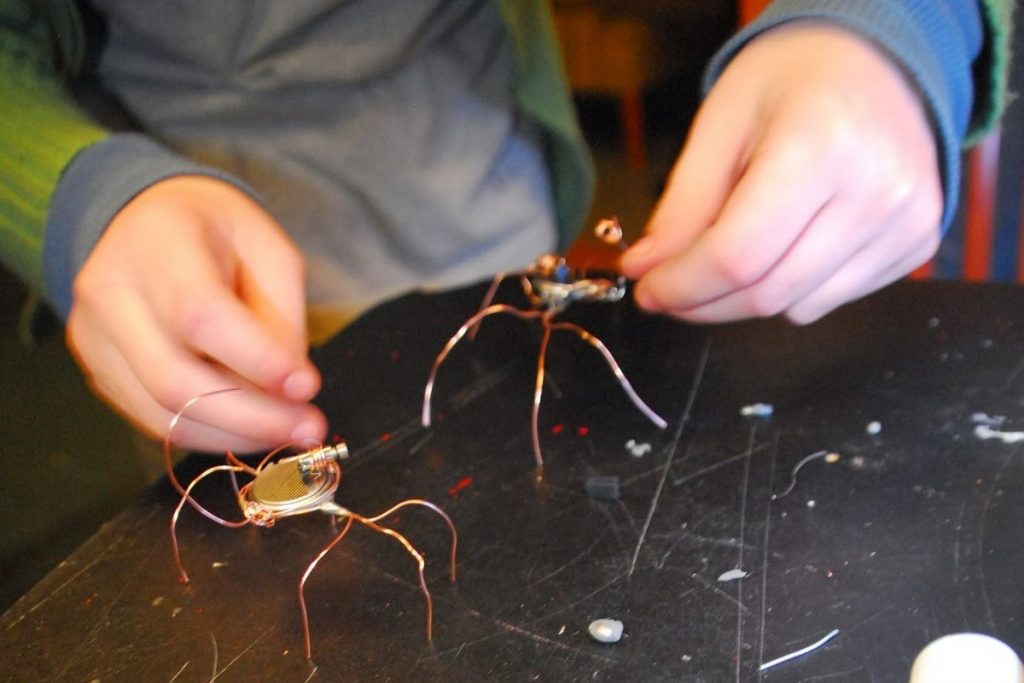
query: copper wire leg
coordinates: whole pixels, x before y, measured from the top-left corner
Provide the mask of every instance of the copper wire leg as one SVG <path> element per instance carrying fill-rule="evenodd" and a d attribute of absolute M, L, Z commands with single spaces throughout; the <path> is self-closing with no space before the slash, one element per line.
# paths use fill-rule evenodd
<path fill-rule="evenodd" d="M 450 553 L 450 581 L 454 582 L 456 579 L 456 568 L 457 534 L 455 526 L 451 519 L 441 508 L 427 500 L 419 499 L 408 499 L 398 503 L 392 507 L 377 515 L 367 518 L 372 522 L 376 522 L 388 516 L 398 510 L 405 507 L 413 505 L 417 505 L 425 507 L 433 511 L 443 518 L 450 530 L 452 538 Z"/>
<path fill-rule="evenodd" d="M 542 318 L 543 335 L 540 345 L 537 362 L 537 367 L 531 417 L 531 435 L 536 464 L 538 468 L 543 468 L 543 460 L 540 446 L 539 433 L 539 411 L 542 397 L 545 374 L 546 353 L 548 348 L 553 327 L 548 318 Z"/>
<path fill-rule="evenodd" d="M 185 490 L 174 474 L 171 453 L 171 445 L 172 433 L 184 415 L 190 408 L 201 400 L 208 397 L 220 394 L 241 390 L 236 387 L 232 387 L 212 391 L 201 394 L 190 399 L 185 403 L 181 410 L 173 416 L 168 425 L 168 429 L 163 442 L 163 452 L 165 468 L 168 477 L 172 484 L 179 494 L 184 494 Z"/>
<path fill-rule="evenodd" d="M 423 557 L 405 537 L 396 531 L 377 524 L 378 521 L 405 507 L 416 505 L 425 507 L 440 515 L 449 527 L 452 537 L 450 556 L 450 580 L 454 582 L 456 577 L 457 533 L 453 522 L 443 510 L 431 502 L 420 499 L 409 499 L 400 502 L 380 514 L 370 517 L 364 517 L 347 510 L 337 515 L 346 517 L 346 524 L 330 543 L 313 559 L 300 579 L 298 592 L 304 633 L 307 659 L 311 659 L 311 640 L 308 622 L 308 615 L 304 595 L 305 583 L 320 560 L 346 535 L 354 521 L 358 521 L 375 531 L 388 535 L 399 541 L 418 563 L 420 585 L 427 607 L 427 640 L 432 639 L 432 600 L 425 581 L 424 574 L 425 561 Z"/>
<path fill-rule="evenodd" d="M 654 424 L 660 429 L 665 429 L 668 423 L 644 402 L 637 394 L 610 352 L 604 344 L 596 337 L 581 327 L 572 323 L 565 322 L 551 323 L 552 328 L 569 330 L 578 335 L 581 339 L 590 344 L 602 355 L 611 370 L 618 380 L 623 389 L 635 406 Z"/>
<path fill-rule="evenodd" d="M 233 470 L 229 472 L 233 492 L 238 498 L 241 494 L 237 479 L 236 472 L 243 472 L 254 477 L 258 475 L 258 471 L 239 459 L 231 450 L 226 450 L 225 455 L 227 464 L 239 468 L 238 470 Z"/>
<path fill-rule="evenodd" d="M 298 586 L 298 593 L 304 638 L 306 659 L 311 661 L 311 638 L 306 603 L 304 597 L 304 589 L 307 579 L 319 562 L 347 533 L 351 527 L 354 520 L 352 516 L 347 516 L 345 525 L 341 530 L 320 552 L 311 562 L 301 577 Z"/>
<path fill-rule="evenodd" d="M 425 559 L 402 534 L 387 527 L 377 524 L 369 518 L 363 517 L 354 513 L 350 513 L 355 520 L 374 530 L 396 539 L 416 561 L 418 568 L 418 575 L 421 591 L 424 597 L 426 606 L 426 637 L 428 641 L 432 639 L 432 599 L 426 584 L 424 575 Z"/>
<path fill-rule="evenodd" d="M 447 342 L 434 361 L 425 389 L 421 420 L 421 425 L 428 428 L 431 424 L 431 397 L 438 369 L 451 351 L 473 326 L 477 325 L 484 317 L 499 313 L 507 313 L 523 319 L 529 319 L 541 317 L 542 313 L 538 311 L 524 311 L 505 304 L 495 304 L 481 310 L 468 319 Z"/>
<path fill-rule="evenodd" d="M 504 272 L 500 272 L 495 275 L 482 301 L 478 312 L 484 310 L 490 306 L 495 296 L 500 285 L 508 275 Z M 469 337 L 471 341 L 475 338 L 482 320 L 478 320 L 472 327 L 469 332 Z"/>
<path fill-rule="evenodd" d="M 238 467 L 244 472 L 255 477 L 258 473 L 257 469 L 249 465 L 243 461 L 231 451 L 227 450 L 225 454 L 226 463 Z"/>
<path fill-rule="evenodd" d="M 241 469 L 231 465 L 220 465 L 208 469 L 197 476 L 182 493 L 181 497 L 171 518 L 170 529 L 173 552 L 176 564 L 179 570 L 180 580 L 184 583 L 188 583 L 189 579 L 181 560 L 176 534 L 176 524 L 186 501 L 190 502 L 192 506 L 209 519 L 223 526 L 234 528 L 242 527 L 248 524 L 250 520 L 234 521 L 225 520 L 208 511 L 191 497 L 191 491 L 200 481 L 211 474 L 221 471 L 237 472 Z"/>
<path fill-rule="evenodd" d="M 533 301 L 537 296 L 534 291 L 533 284 L 529 277 L 525 275 L 520 276 L 521 285 L 528 300 Z"/>

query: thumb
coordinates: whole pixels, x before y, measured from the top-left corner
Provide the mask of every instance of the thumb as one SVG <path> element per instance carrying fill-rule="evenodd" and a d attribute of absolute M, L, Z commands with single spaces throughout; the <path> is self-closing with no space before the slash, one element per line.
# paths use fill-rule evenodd
<path fill-rule="evenodd" d="M 683 251 L 709 226 L 713 224 L 747 164 L 753 134 L 751 130 L 753 119 L 744 101 L 730 101 L 731 93 L 719 89 L 711 93 L 697 114 L 684 147 L 670 175 L 664 191 L 645 229 L 645 236 L 624 253 L 621 262 L 622 271 L 628 278 L 639 279 L 667 259 Z"/>

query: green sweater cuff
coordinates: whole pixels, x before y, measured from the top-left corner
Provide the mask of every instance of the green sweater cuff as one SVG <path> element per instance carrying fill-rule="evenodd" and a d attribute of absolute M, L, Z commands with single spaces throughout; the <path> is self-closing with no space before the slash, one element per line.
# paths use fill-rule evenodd
<path fill-rule="evenodd" d="M 1007 102 L 1010 42 L 1014 4 L 1013 0 L 980 0 L 985 34 L 982 50 L 975 62 L 973 71 L 977 95 L 965 142 L 966 146 L 973 144 L 996 126 Z"/>
<path fill-rule="evenodd" d="M 4 104 L 0 119 L 0 176 L 5 180 L 0 185 L 0 253 L 6 266 L 33 288 L 41 289 L 43 281 L 41 254 L 44 229 L 49 202 L 63 171 L 79 151 L 105 137 L 107 133 L 84 117 L 64 96 L 53 74 L 40 73 L 44 69 L 18 41 L 5 33 L 0 44 L 0 101 Z"/>

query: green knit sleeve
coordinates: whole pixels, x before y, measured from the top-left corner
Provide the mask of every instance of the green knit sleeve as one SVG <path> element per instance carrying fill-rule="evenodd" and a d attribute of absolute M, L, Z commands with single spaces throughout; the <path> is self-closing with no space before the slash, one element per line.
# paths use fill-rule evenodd
<path fill-rule="evenodd" d="M 105 132 L 82 114 L 62 89 L 61 71 L 73 57 L 70 51 L 75 38 L 71 21 L 55 21 L 53 13 L 43 11 L 43 3 L 0 1 L 0 157 L 0 260 L 31 287 L 40 290 L 43 285 L 41 258 L 43 233 L 48 203 L 63 170 L 80 150 L 104 137 Z"/>
<path fill-rule="evenodd" d="M 975 89 L 975 102 L 965 144 L 972 144 L 995 126 L 1005 106 L 1007 97 L 1007 82 L 1009 66 L 1009 43 L 1014 5 L 1013 0 L 981 0 L 982 11 L 985 27 L 985 38 L 982 51 L 975 63 L 974 69 Z"/>

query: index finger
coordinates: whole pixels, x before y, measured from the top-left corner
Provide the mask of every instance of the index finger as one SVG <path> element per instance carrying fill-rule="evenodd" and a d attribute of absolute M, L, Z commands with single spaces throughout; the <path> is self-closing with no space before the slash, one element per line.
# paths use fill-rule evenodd
<path fill-rule="evenodd" d="M 723 111 L 718 102 L 721 96 L 714 92 L 697 114 L 683 149 L 670 175 L 665 188 L 645 228 L 645 236 L 623 255 L 621 265 L 624 275 L 637 280 L 669 256 L 687 248 L 700 233 L 715 221 L 746 163 L 749 132 L 746 127 L 749 121 L 746 117 L 738 117 L 731 111 Z"/>
<path fill-rule="evenodd" d="M 702 305 L 757 283 L 783 258 L 817 214 L 827 203 L 835 191 L 834 170 L 821 167 L 812 141 L 802 139 L 787 126 L 767 138 L 755 151 L 747 168 L 728 197 L 716 221 L 698 236 L 687 249 L 666 259 L 643 276 L 637 285 L 636 296 L 641 305 L 650 309 L 676 312 Z"/>
<path fill-rule="evenodd" d="M 295 400 L 309 400 L 319 387 L 319 375 L 306 357 L 297 353 L 280 340 L 278 335 L 237 297 L 235 293 L 215 280 L 194 281 L 177 293 L 168 321 L 173 333 L 194 351 L 227 368 L 253 384 L 272 393 L 283 394 Z"/>

